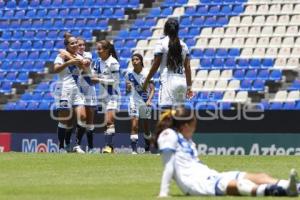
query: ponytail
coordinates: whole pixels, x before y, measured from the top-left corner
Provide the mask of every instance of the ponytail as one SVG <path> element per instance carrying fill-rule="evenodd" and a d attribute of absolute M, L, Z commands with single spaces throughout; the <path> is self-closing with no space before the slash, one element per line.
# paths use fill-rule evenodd
<path fill-rule="evenodd" d="M 180 67 L 181 67 L 183 63 L 182 52 L 182 47 L 180 43 L 180 40 L 178 36 L 179 28 L 179 24 L 177 20 L 172 18 L 169 18 L 165 24 L 164 29 L 164 34 L 169 37 L 168 51 L 167 58 L 167 67 L 173 71 L 175 72 L 179 66 Z"/>
<path fill-rule="evenodd" d="M 178 37 L 173 38 L 175 39 L 170 38 L 168 47 L 167 62 L 167 67 L 173 71 L 175 72 L 177 68 L 182 66 L 183 62 L 182 53 L 182 47 L 180 43 L 180 41 Z"/>

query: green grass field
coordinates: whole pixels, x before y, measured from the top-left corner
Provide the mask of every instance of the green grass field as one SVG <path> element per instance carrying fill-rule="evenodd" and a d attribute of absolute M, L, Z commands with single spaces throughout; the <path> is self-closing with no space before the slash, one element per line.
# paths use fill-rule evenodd
<path fill-rule="evenodd" d="M 116 199 L 155 199 L 158 193 L 162 168 L 159 156 L 153 155 L 88 155 L 66 154 L 34 154 L 12 153 L 2 153 L 0 156 L 0 200 L 36 200 L 34 199 L 50 200 L 105 199 L 105 200 Z M 289 173 L 289 168 L 295 168 L 300 172 L 300 157 L 293 156 L 279 157 L 266 157 L 258 156 L 254 157 L 240 156 L 205 156 L 201 159 L 211 167 L 220 171 L 231 170 L 238 170 L 257 172 L 263 171 L 280 178 L 287 178 Z M 185 197 L 173 182 L 171 190 L 171 199 L 199 199 L 200 197 Z M 202 199 L 208 199 L 217 198 L 218 200 L 229 199 L 254 199 L 250 197 L 201 197 Z M 291 199 L 289 198 L 266 198 L 269 199 Z"/>

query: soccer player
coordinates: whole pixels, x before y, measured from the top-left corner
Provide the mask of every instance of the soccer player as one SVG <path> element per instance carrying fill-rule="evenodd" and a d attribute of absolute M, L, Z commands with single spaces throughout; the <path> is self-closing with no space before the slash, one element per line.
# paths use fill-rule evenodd
<path fill-rule="evenodd" d="M 64 37 L 65 37 L 64 43 L 66 47 L 65 50 L 73 57 L 69 58 L 59 54 L 56 58 L 54 62 L 54 67 L 53 72 L 59 74 L 59 80 L 56 85 L 55 90 L 55 104 L 58 111 L 59 120 L 57 133 L 58 135 L 60 152 L 66 152 L 64 142 L 66 134 L 72 132 L 72 124 L 73 110 L 77 118 L 76 135 L 77 140 L 81 138 L 85 132 L 85 122 L 86 118 L 84 104 L 85 101 L 78 84 L 78 80 L 80 75 L 80 71 L 85 69 L 83 57 L 77 54 L 78 48 L 78 43 L 77 38 L 73 37 L 70 33 L 65 33 Z M 85 153 L 78 144 L 74 147 L 74 151 L 81 153 Z"/>
<path fill-rule="evenodd" d="M 173 106 L 179 105 L 185 103 L 186 97 L 190 98 L 194 95 L 191 90 L 191 71 L 190 66 L 189 51 L 186 44 L 178 37 L 179 25 L 178 21 L 175 19 L 169 18 L 165 24 L 164 31 L 165 37 L 157 42 L 154 52 L 155 55 L 153 64 L 151 69 L 146 79 L 144 84 L 143 89 L 146 90 L 151 79 L 154 75 L 160 66 L 160 81 L 161 85 L 159 91 L 159 106 L 162 108 L 169 108 Z"/>
<path fill-rule="evenodd" d="M 113 137 L 115 133 L 115 126 L 114 122 L 115 114 L 119 111 L 120 89 L 119 85 L 120 81 L 119 72 L 120 65 L 119 64 L 117 55 L 114 47 L 109 41 L 105 40 L 100 40 L 96 45 L 99 58 L 97 60 L 94 65 L 94 70 L 98 77 L 93 79 L 94 82 L 100 82 L 102 87 L 99 102 L 102 107 L 102 111 L 105 112 L 105 121 L 106 125 L 105 138 L 105 146 L 102 151 L 104 153 L 113 153 Z"/>
<path fill-rule="evenodd" d="M 152 81 L 147 91 L 142 90 L 142 86 L 145 80 L 145 76 L 142 70 L 144 66 L 143 61 L 143 57 L 137 53 L 132 55 L 131 60 L 132 60 L 133 70 L 129 71 L 125 74 L 126 84 L 126 89 L 130 94 L 130 102 L 128 110 L 129 115 L 131 118 L 131 133 L 130 137 L 132 150 L 132 154 L 137 154 L 138 130 L 138 125 L 139 119 L 143 119 L 144 131 L 145 151 L 149 153 L 150 147 L 150 142 L 151 134 L 149 126 L 149 119 L 151 119 L 151 111 L 152 99 L 154 95 L 154 91 L 155 87 Z"/>
<path fill-rule="evenodd" d="M 96 152 L 93 146 L 94 123 L 94 117 L 95 107 L 97 106 L 96 97 L 96 93 L 94 84 L 91 79 L 92 73 L 91 64 L 92 60 L 92 56 L 91 53 L 85 51 L 86 47 L 86 43 L 83 38 L 77 37 L 78 45 L 78 54 L 82 56 L 83 58 L 84 68 L 85 69 L 81 71 L 81 73 L 79 81 L 80 90 L 83 94 L 85 98 L 86 123 L 87 133 L 86 131 L 87 139 L 88 143 L 89 153 L 96 153 Z M 69 59 L 72 59 L 72 55 L 70 55 L 67 51 L 63 50 L 61 50 L 59 54 Z M 70 144 L 71 132 L 67 132 L 66 134 L 65 141 L 67 148 Z M 82 137 L 78 138 L 77 136 L 76 142 L 76 146 L 81 145 L 81 141 Z"/>
<path fill-rule="evenodd" d="M 194 142 L 191 140 L 196 127 L 196 119 L 191 110 L 186 109 L 182 107 L 178 107 L 175 112 L 173 111 L 166 112 L 162 115 L 157 127 L 158 140 L 157 141 L 161 154 L 164 167 L 161 182 L 159 197 L 166 197 L 169 193 L 169 187 L 171 179 L 173 178 L 183 193 L 187 195 L 202 196 L 236 195 L 251 196 L 298 196 L 297 187 L 297 174 L 295 170 L 291 170 L 289 180 L 279 180 L 264 173 L 252 173 L 237 171 L 219 172 L 210 168 L 199 160 L 196 148 Z"/>

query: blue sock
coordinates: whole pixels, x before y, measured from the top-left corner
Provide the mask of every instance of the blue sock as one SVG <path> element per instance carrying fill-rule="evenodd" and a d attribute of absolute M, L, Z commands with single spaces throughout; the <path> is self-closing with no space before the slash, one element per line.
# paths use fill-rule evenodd
<path fill-rule="evenodd" d="M 271 184 L 267 186 L 265 190 L 265 196 L 287 196 L 287 192 L 286 191 L 283 187 L 279 186 L 276 184 Z"/>

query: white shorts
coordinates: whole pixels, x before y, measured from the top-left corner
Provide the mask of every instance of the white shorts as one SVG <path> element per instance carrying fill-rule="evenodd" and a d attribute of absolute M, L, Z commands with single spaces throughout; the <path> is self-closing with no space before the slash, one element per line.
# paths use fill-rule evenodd
<path fill-rule="evenodd" d="M 145 102 L 136 101 L 131 98 L 130 99 L 130 105 L 128 109 L 129 116 L 134 117 L 136 117 L 142 119 L 151 119 L 151 115 L 152 109 L 151 107 L 146 105 Z"/>
<path fill-rule="evenodd" d="M 201 180 L 194 181 L 194 184 L 192 184 L 191 188 L 188 192 L 189 195 L 202 196 L 215 196 L 226 195 L 226 190 L 228 185 L 230 181 L 235 180 L 243 179 L 246 173 L 244 172 L 234 171 L 230 171 L 228 172 L 218 173 Z"/>
<path fill-rule="evenodd" d="M 187 90 L 186 79 L 183 75 L 179 74 L 170 74 L 166 76 L 166 80 L 161 80 L 161 85 L 159 91 L 159 102 L 158 102 L 160 107 L 172 106 L 177 105 L 184 104 L 186 99 L 186 92 Z"/>
<path fill-rule="evenodd" d="M 84 96 L 80 91 L 78 87 L 79 86 L 67 86 L 63 84 L 57 84 L 55 88 L 54 96 L 56 109 L 72 109 L 73 106 L 80 106 L 85 104 L 85 100 Z"/>
<path fill-rule="evenodd" d="M 97 106 L 97 102 L 96 91 L 94 86 L 86 85 L 80 87 L 81 91 L 83 93 L 85 100 L 85 104 L 83 105 L 88 106 Z"/>
<path fill-rule="evenodd" d="M 102 113 L 102 112 L 105 113 L 105 112 L 110 110 L 114 110 L 118 112 L 120 108 L 120 96 L 118 95 L 110 95 L 108 96 L 104 99 L 99 99 L 98 106 L 98 111 Z"/>

